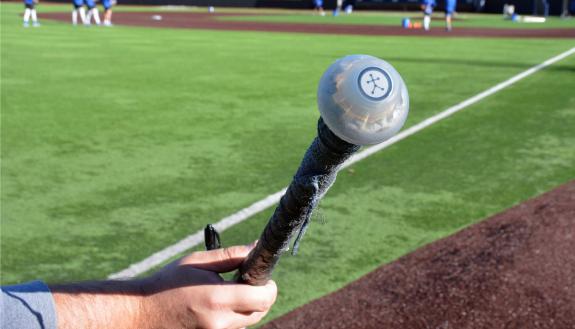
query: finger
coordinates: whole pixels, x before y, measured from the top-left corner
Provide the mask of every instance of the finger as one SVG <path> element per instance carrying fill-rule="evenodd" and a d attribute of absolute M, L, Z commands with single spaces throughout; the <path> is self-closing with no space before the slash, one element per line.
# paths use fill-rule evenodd
<path fill-rule="evenodd" d="M 181 259 L 179 263 L 181 265 L 191 265 L 197 268 L 220 273 L 231 271 L 239 267 L 239 266 L 255 246 L 255 244 L 249 244 L 251 245 L 237 246 L 206 251 L 195 252 Z"/>
<path fill-rule="evenodd" d="M 234 328 L 245 328 L 253 325 L 261 321 L 261 319 L 269 312 L 253 312 L 251 313 L 235 313 L 231 315 L 229 320 L 233 322 Z"/>
<path fill-rule="evenodd" d="M 221 299 L 221 303 L 227 306 L 233 311 L 242 313 L 263 312 L 267 312 L 275 302 L 277 295 L 277 285 L 273 280 L 269 280 L 266 285 L 260 286 L 253 286 L 245 284 L 240 284 L 229 282 L 221 286 L 221 294 L 219 295 Z"/>

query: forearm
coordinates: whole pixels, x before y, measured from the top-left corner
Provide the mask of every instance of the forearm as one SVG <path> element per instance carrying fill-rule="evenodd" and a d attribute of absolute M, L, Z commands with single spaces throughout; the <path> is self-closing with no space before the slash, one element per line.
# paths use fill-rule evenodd
<path fill-rule="evenodd" d="M 104 281 L 102 282 L 87 282 L 50 286 L 55 303 L 59 329 L 119 328 L 136 329 L 146 328 L 146 321 L 143 320 L 141 311 L 144 295 L 141 288 L 141 284 L 137 281 Z"/>
<path fill-rule="evenodd" d="M 244 328 L 260 321 L 267 313 L 274 302 L 277 294 L 277 287 L 273 281 L 257 287 L 224 281 L 218 273 L 224 273 L 236 270 L 252 249 L 254 245 L 248 245 L 194 253 L 172 263 L 148 278 L 136 280 L 118 281 L 85 282 L 47 286 L 39 281 L 22 285 L 2 287 L 0 295 L 0 328 L 85 329 L 106 329 L 110 328 L 135 329 L 151 329 L 168 328 L 172 329 L 219 328 Z"/>

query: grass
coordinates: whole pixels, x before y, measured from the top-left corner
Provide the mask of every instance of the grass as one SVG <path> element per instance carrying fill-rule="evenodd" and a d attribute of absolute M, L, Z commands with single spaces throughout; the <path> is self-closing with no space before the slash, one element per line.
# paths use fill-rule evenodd
<path fill-rule="evenodd" d="M 362 52 L 386 59 L 398 69 L 409 87 L 412 105 L 408 127 L 505 79 L 574 46 L 573 40 L 367 37 L 130 28 L 80 28 L 43 20 L 41 29 L 22 28 L 19 16 L 21 5 L 1 3 L 2 174 L 1 245 L 2 285 L 39 278 L 50 282 L 102 278 L 125 267 L 288 184 L 304 152 L 316 132 L 315 88 L 322 71 L 337 57 Z M 570 128 L 575 126 L 574 61 L 571 57 L 341 173 L 337 183 L 326 197 L 305 239 L 299 256 L 283 258 L 275 275 L 281 295 L 268 320 L 341 286 L 363 274 L 410 251 L 574 178 L 573 135 Z M 272 208 L 222 234 L 225 245 L 247 243 L 258 236 Z"/>

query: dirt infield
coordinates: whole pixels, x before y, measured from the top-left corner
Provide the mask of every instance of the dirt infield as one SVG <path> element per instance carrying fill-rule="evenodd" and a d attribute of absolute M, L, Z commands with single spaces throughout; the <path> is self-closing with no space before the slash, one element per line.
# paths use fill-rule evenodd
<path fill-rule="evenodd" d="M 431 244 L 378 269 L 338 291 L 314 301 L 279 318 L 263 327 L 267 329 L 310 328 L 318 329 L 327 328 L 408 328 L 412 329 L 485 328 L 547 328 L 562 329 L 575 328 L 575 180 L 552 191 L 470 227 L 454 235 Z"/>
<path fill-rule="evenodd" d="M 181 12 L 119 12 L 114 14 L 114 24 L 121 25 L 166 28 L 200 29 L 246 31 L 283 32 L 308 33 L 345 35 L 373 35 L 406 36 L 460 37 L 494 37 L 517 38 L 575 38 L 575 29 L 512 29 L 490 28 L 457 28 L 448 33 L 441 29 L 437 28 L 430 31 L 404 29 L 399 26 L 364 25 L 281 23 L 234 21 L 217 20 L 218 17 L 235 15 L 241 14 L 220 13 L 216 14 Z M 48 13 L 42 15 L 42 18 L 52 19 L 70 22 L 70 13 Z"/>

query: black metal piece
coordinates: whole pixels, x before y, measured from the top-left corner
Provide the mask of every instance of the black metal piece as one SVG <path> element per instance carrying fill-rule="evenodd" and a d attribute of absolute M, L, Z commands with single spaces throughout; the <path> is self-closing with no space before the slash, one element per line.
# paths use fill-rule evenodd
<path fill-rule="evenodd" d="M 205 245 L 206 250 L 212 250 L 221 248 L 221 245 L 220 236 L 216 229 L 210 224 L 209 224 L 205 227 L 204 231 Z"/>

